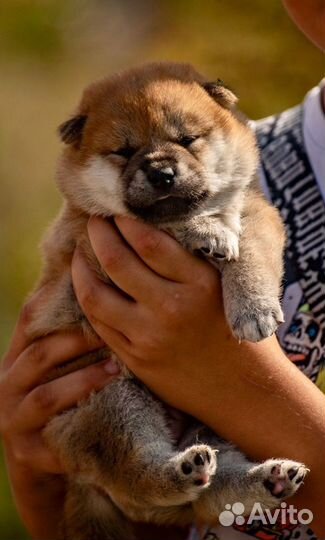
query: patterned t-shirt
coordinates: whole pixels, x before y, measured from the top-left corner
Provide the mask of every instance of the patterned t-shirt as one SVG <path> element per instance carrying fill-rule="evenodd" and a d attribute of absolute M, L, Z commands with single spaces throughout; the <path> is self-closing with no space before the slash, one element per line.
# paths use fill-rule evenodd
<path fill-rule="evenodd" d="M 325 393 L 325 116 L 321 103 L 321 88 L 324 82 L 307 94 L 303 105 L 257 122 L 255 126 L 262 156 L 261 184 L 266 195 L 279 210 L 286 225 L 288 239 L 286 252 L 283 303 L 285 319 L 278 332 L 278 337 L 283 349 L 291 360 Z M 279 521 L 275 526 L 258 520 L 248 524 L 225 526 L 192 531 L 189 540 L 247 540 L 252 537 L 262 540 L 317 540 L 309 525 L 292 525 Z"/>

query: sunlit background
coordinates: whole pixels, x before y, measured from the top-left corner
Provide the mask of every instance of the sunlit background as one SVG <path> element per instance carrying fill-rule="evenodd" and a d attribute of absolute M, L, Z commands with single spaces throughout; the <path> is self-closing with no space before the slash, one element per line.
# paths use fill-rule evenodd
<path fill-rule="evenodd" d="M 60 204 L 60 198 L 54 183 L 55 160 L 60 148 L 55 129 L 73 110 L 83 87 L 90 81 L 129 66 L 151 60 L 190 61 L 212 79 L 220 77 L 239 94 L 242 109 L 253 118 L 263 117 L 298 103 L 309 88 L 316 84 L 324 73 L 324 57 L 295 28 L 284 12 L 280 0 L 6 0 L 1 0 L 0 13 L 0 177 L 1 181 L 0 222 L 0 355 L 5 350 L 23 299 L 37 277 L 40 266 L 38 243 L 44 229 L 55 214 Z M 20 524 L 11 499 L 4 468 L 0 465 L 0 538 L 4 540 L 23 540 L 27 537 Z"/>

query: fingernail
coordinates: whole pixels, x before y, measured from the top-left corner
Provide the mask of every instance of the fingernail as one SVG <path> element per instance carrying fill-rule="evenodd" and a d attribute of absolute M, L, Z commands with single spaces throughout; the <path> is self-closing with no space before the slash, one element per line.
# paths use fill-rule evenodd
<path fill-rule="evenodd" d="M 104 364 L 104 367 L 105 371 L 111 375 L 114 375 L 119 373 L 120 371 L 120 367 L 116 361 L 115 359 L 111 358 Z"/>

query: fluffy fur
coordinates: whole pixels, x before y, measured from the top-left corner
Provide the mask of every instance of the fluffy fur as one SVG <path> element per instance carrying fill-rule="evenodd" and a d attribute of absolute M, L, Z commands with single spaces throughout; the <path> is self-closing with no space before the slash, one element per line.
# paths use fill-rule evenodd
<path fill-rule="evenodd" d="M 103 80 L 87 88 L 76 113 L 59 128 L 65 146 L 58 166 L 58 184 L 65 198 L 63 209 L 44 240 L 45 267 L 39 286 L 48 285 L 48 297 L 30 325 L 30 336 L 39 337 L 54 331 L 78 327 L 88 334 L 92 331 L 77 302 L 72 287 L 70 267 L 75 245 L 80 244 L 102 280 L 107 280 L 90 247 L 86 231 L 88 215 L 129 215 L 144 220 L 170 232 L 187 248 L 208 257 L 221 271 L 226 317 L 237 339 L 257 341 L 272 334 L 283 317 L 279 302 L 284 234 L 278 214 L 263 198 L 254 179 L 258 157 L 254 136 L 235 108 L 236 98 L 220 81 L 209 83 L 189 65 L 167 64 L 146 65 Z M 130 540 L 134 537 L 132 522 L 143 521 L 161 524 L 184 524 L 197 521 L 214 524 L 225 503 L 242 501 L 248 513 L 256 500 L 270 509 L 298 489 L 306 472 L 304 465 L 283 459 L 269 460 L 260 464 L 252 463 L 236 449 L 203 426 L 193 422 L 177 445 L 174 441 L 164 406 L 131 373 L 126 373 L 82 404 L 53 419 L 46 428 L 47 441 L 59 453 L 69 472 L 70 483 L 61 537 L 70 540 Z M 104 349 L 98 353 L 79 359 L 65 368 L 69 371 L 105 357 L 110 352 Z"/>

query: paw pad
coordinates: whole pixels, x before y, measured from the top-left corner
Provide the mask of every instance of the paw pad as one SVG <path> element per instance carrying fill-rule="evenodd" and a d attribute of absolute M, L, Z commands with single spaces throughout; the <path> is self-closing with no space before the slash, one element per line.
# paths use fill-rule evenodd
<path fill-rule="evenodd" d="M 277 462 L 271 463 L 271 468 L 267 477 L 264 481 L 264 487 L 275 497 L 279 499 L 289 497 L 295 493 L 302 483 L 308 471 L 308 469 L 302 464 L 293 462 L 288 460 L 289 461 Z"/>
<path fill-rule="evenodd" d="M 180 470 L 187 482 L 189 482 L 192 486 L 205 487 L 210 484 L 211 478 L 215 473 L 216 469 L 216 458 L 215 451 L 208 446 L 204 445 L 197 445 L 184 451 L 180 457 Z"/>

